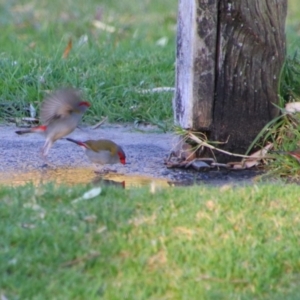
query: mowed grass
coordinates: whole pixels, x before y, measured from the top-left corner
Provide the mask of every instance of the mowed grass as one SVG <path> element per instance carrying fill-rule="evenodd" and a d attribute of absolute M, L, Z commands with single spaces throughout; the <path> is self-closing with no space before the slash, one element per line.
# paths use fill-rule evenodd
<path fill-rule="evenodd" d="M 44 0 L 12 1 L 0 0 L 1 33 L 0 38 L 0 103 L 14 103 L 17 107 L 21 104 L 32 103 L 37 107 L 46 92 L 65 85 L 80 88 L 87 100 L 93 103 L 84 120 L 91 122 L 100 120 L 102 116 L 108 116 L 110 121 L 145 121 L 156 123 L 162 120 L 168 122 L 172 119 L 172 93 L 141 93 L 140 90 L 166 86 L 174 87 L 175 38 L 177 7 L 177 0 L 155 1 L 126 0 L 121 2 L 116 0 L 99 2 L 94 0 L 80 1 L 48 1 Z M 66 59 L 62 57 L 70 39 L 72 40 L 72 47 Z M 18 116 L 26 114 L 24 110 L 17 108 L 11 113 Z M 8 114 L 2 109 L 0 115 L 3 119 Z M 98 21 L 104 23 L 105 29 L 99 28 Z"/>
<path fill-rule="evenodd" d="M 175 69 L 177 0 L 146 0 L 102 1 L 88 0 L 83 2 L 78 0 L 55 1 L 37 0 L 10 1 L 0 0 L 0 23 L 1 27 L 0 44 L 0 105 L 0 121 L 10 117 L 29 115 L 28 111 L 23 108 L 31 102 L 37 109 L 46 92 L 69 84 L 82 90 L 85 98 L 93 103 L 83 120 L 91 123 L 100 120 L 104 116 L 108 116 L 110 122 L 150 122 L 159 125 L 168 130 L 173 123 L 172 92 L 156 93 L 143 93 L 139 91 L 159 87 L 174 87 Z M 294 53 L 299 40 L 299 16 L 298 1 L 289 0 L 290 8 L 287 23 L 288 53 Z M 62 57 L 70 39 L 72 40 L 72 47 L 66 59 Z M 99 22 L 104 23 L 107 27 L 99 27 Z"/>
<path fill-rule="evenodd" d="M 300 11 L 299 2 L 296 0 L 288 0 L 288 12 L 286 22 L 286 26 L 287 48 L 287 53 L 291 55 L 293 55 L 300 45 Z"/>
<path fill-rule="evenodd" d="M 92 199 L 71 203 L 80 196 L 90 187 L 59 187 L 50 185 L 37 188 L 30 186 L 15 188 L 2 188 L 0 192 L 0 250 L 1 294 L 10 299 L 201 299 L 299 299 L 300 250 L 299 246 L 300 226 L 299 186 L 277 184 L 273 185 L 255 185 L 237 188 L 230 187 L 212 188 L 207 187 L 173 188 L 152 192 L 146 188 L 125 190 L 116 188 L 104 187 L 102 194 Z"/>
<path fill-rule="evenodd" d="M 147 188 L 125 190 L 104 186 L 101 196 L 74 204 L 72 202 L 91 187 L 62 187 L 49 184 L 36 188 L 29 185 L 17 188 L 0 187 L 0 294 L 3 299 L 161 299 L 243 299 L 300 300 L 299 280 L 300 268 L 300 222 L 299 187 L 295 185 L 253 185 L 246 187 L 212 187 L 172 188 L 151 193 Z M 171 94 L 141 94 L 135 90 L 174 85 L 175 33 L 177 1 L 138 1 L 79 1 L 1 1 L 0 18 L 1 29 L 0 40 L 0 103 L 9 102 L 20 104 L 33 103 L 37 106 L 46 91 L 65 85 L 79 87 L 93 106 L 86 116 L 86 121 L 95 121 L 107 115 L 111 121 L 164 121 L 172 118 Z M 96 18 L 116 29 L 113 33 L 94 27 L 93 22 Z M 71 37 L 73 46 L 66 60 L 61 57 Z M 297 38 L 297 26 L 289 22 L 289 28 Z M 19 109 L 14 114 L 24 114 Z M 299 19 L 294 12 L 294 20 Z"/>

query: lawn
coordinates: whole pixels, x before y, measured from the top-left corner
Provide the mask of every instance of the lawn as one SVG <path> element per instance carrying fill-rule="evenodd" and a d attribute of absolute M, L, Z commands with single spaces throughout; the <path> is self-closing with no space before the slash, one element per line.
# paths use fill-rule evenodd
<path fill-rule="evenodd" d="M 88 0 L 84 2 L 77 0 L 58 1 L 34 0 L 12 1 L 0 0 L 0 22 L 1 26 L 0 45 L 0 103 L 4 109 L 0 110 L 0 119 L 9 116 L 25 115 L 24 105 L 31 103 L 37 108 L 46 92 L 65 85 L 70 85 L 80 88 L 87 99 L 93 103 L 92 107 L 85 116 L 85 121 L 96 122 L 106 115 L 113 122 L 149 122 L 170 127 L 173 121 L 172 102 L 172 93 L 141 93 L 141 91 L 157 87 L 174 87 L 176 18 L 177 12 L 177 0 L 148 0 L 102 1 Z M 297 0 L 289 0 L 290 8 L 287 23 L 287 42 L 289 54 L 294 54 L 299 40 L 300 16 L 299 6 Z M 67 58 L 62 57 L 70 41 L 72 41 L 72 46 L 67 53 Z"/>
<path fill-rule="evenodd" d="M 1 47 L 0 58 L 0 103 L 13 103 L 16 109 L 12 109 L 14 115 L 21 115 L 25 112 L 18 107 L 30 102 L 37 106 L 46 91 L 66 85 L 78 87 L 93 104 L 86 117 L 86 121 L 96 121 L 107 115 L 110 121 L 149 121 L 153 123 L 160 121 L 172 122 L 172 93 L 141 93 L 141 90 L 164 86 L 174 87 L 175 40 L 177 5 L 177 0 L 155 1 L 141 1 L 137 0 L 123 1 L 77 1 L 10 1 L 0 0 L 0 20 L 1 28 L 0 43 Z M 71 39 L 73 46 L 65 59 L 63 55 Z M 5 117 L 7 113 L 2 110 L 0 116 Z"/>
<path fill-rule="evenodd" d="M 8 299 L 150 299 L 294 299 L 299 299 L 300 251 L 299 247 L 300 225 L 299 186 L 293 185 L 265 185 L 256 184 L 246 187 L 235 188 L 228 186 L 217 188 L 202 187 L 165 189 L 156 191 L 145 188 L 124 190 L 105 186 L 100 195 L 92 199 L 73 202 L 91 187 L 56 187 L 51 185 L 35 188 L 29 185 L 17 189 L 1 188 L 0 193 L 0 251 L 1 293 Z"/>
<path fill-rule="evenodd" d="M 57 186 L 49 184 L 35 188 L 29 184 L 21 188 L 0 187 L 0 300 L 77 299 L 138 299 L 199 299 L 220 300 L 276 299 L 300 300 L 299 276 L 300 272 L 300 222 L 299 187 L 295 185 L 254 183 L 247 187 L 195 187 L 156 189 L 122 189 L 104 186 L 100 195 L 92 199 L 72 202 L 93 187 L 89 186 Z M 94 122 L 107 115 L 110 121 L 150 122 L 172 124 L 172 93 L 140 93 L 142 89 L 174 85 L 175 37 L 177 0 L 164 0 L 84 1 L 0 1 L 0 65 L 0 93 L 1 117 L 24 114 L 23 105 L 30 103 L 37 107 L 45 92 L 63 85 L 78 86 L 93 105 L 85 117 L 85 121 Z M 287 24 L 288 53 L 293 54 L 297 46 L 300 15 L 298 0 L 289 0 L 290 9 Z"/>
<path fill-rule="evenodd" d="M 295 51 L 299 48 L 300 40 L 300 13 L 299 2 L 296 0 L 288 0 L 288 13 L 286 23 L 287 48 L 287 52 L 290 54 L 294 54 Z"/>

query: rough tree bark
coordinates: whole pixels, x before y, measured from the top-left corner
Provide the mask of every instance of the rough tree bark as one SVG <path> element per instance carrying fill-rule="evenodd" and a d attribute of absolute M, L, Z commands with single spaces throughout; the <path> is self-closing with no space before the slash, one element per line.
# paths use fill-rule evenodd
<path fill-rule="evenodd" d="M 279 113 L 277 109 L 273 104 L 278 104 L 278 85 L 285 54 L 285 34 L 284 30 L 287 6 L 287 0 L 179 0 L 177 40 L 176 89 L 174 100 L 174 108 L 175 120 L 181 127 L 207 133 L 209 140 L 224 142 L 229 141 L 221 147 L 235 153 L 245 153 L 250 144 L 264 126 Z M 219 159 L 224 161 L 227 159 L 219 155 Z"/>

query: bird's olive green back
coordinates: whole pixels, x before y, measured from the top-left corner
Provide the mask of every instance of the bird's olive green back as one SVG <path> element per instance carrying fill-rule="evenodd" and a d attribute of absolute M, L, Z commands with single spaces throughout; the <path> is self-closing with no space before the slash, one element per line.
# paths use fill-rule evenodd
<path fill-rule="evenodd" d="M 100 140 L 88 140 L 84 142 L 90 150 L 97 152 L 104 150 L 110 151 L 112 155 L 115 155 L 117 152 L 118 146 L 113 142 L 109 140 L 102 139 Z"/>

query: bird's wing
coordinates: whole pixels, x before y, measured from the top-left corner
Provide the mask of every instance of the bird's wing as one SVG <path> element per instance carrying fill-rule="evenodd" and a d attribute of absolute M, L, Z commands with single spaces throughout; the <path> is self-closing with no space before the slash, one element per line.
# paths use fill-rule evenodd
<path fill-rule="evenodd" d="M 40 116 L 41 122 L 46 125 L 55 119 L 63 118 L 71 114 L 81 101 L 82 101 L 80 95 L 79 91 L 74 89 L 68 88 L 60 89 L 49 95 L 45 98 L 41 105 Z"/>
<path fill-rule="evenodd" d="M 111 153 L 112 156 L 116 154 L 117 152 L 117 145 L 113 142 L 109 140 L 103 139 L 99 139 L 101 140 L 89 140 L 84 142 L 88 147 L 90 149 L 95 152 L 106 151 L 112 152 Z"/>

